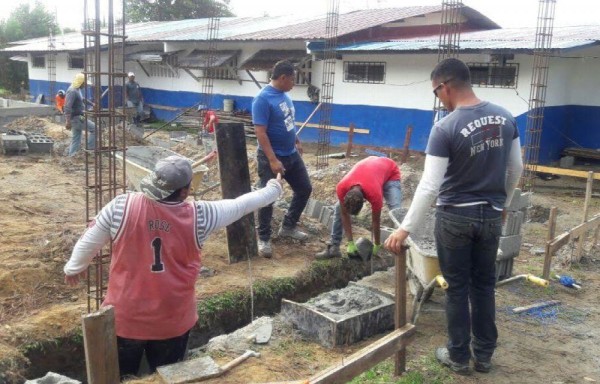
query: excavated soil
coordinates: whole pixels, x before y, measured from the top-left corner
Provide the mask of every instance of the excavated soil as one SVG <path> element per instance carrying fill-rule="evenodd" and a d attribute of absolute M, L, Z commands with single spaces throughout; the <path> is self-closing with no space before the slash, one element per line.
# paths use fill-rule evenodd
<path fill-rule="evenodd" d="M 84 178 L 85 167 L 81 155 L 70 159 L 63 156 L 71 134 L 60 126 L 40 119 L 24 119 L 10 124 L 12 129 L 38 131 L 55 139 L 54 154 L 48 155 L 0 156 L 0 382 L 15 383 L 44 375 L 41 370 L 61 371 L 60 359 L 48 357 L 48 362 L 57 363 L 54 367 L 27 358 L 31 347 L 49 340 L 62 340 L 76 334 L 87 305 L 84 285 L 70 289 L 63 282 L 62 268 L 69 256 L 73 245 L 85 227 L 84 218 L 85 201 Z M 498 289 L 497 297 L 499 338 L 494 370 L 487 375 L 477 374 L 469 378 L 455 377 L 457 383 L 578 383 L 600 381 L 600 312 L 597 293 L 600 289 L 600 256 L 597 249 L 587 245 L 582 263 L 569 266 L 574 247 L 568 246 L 559 252 L 553 268 L 557 273 L 572 275 L 582 283 L 583 290 L 575 292 L 556 285 L 543 289 L 520 282 Z M 234 289 L 248 289 L 250 274 L 254 280 L 294 276 L 313 262 L 315 252 L 320 251 L 328 237 L 327 231 L 315 220 L 303 217 L 301 227 L 311 234 L 311 240 L 303 244 L 274 240 L 275 257 L 271 260 L 253 259 L 251 263 L 228 264 L 225 230 L 218 231 L 210 238 L 203 249 L 203 265 L 209 269 L 208 277 L 198 278 L 197 289 L 199 300 Z M 303 379 L 328 366 L 342 362 L 346 356 L 374 340 L 369 340 L 344 348 L 326 349 L 304 339 L 285 324 L 276 322 L 270 344 L 255 347 L 263 354 L 260 359 L 251 358 L 225 376 L 206 382 L 239 383 Z M 556 234 L 580 224 L 582 219 L 584 182 L 570 177 L 539 182 L 541 186 L 532 203 L 540 208 L 559 207 Z M 424 304 L 419 320 L 417 337 L 408 351 L 408 369 L 425 373 L 424 357 L 431 356 L 433 349 L 445 343 L 445 323 L 443 309 L 443 293 L 436 290 L 430 302 Z M 331 158 L 329 169 L 315 171 L 315 149 L 307 145 L 305 159 L 311 173 L 315 199 L 333 203 L 336 183 L 351 166 L 366 154 L 338 161 Z M 541 274 L 542 256 L 532 251 L 545 245 L 547 222 L 536 221 L 525 225 L 523 245 L 512 274 L 527 273 Z M 415 154 L 402 166 L 404 206 L 408 206 L 422 171 L 423 155 Z M 559 299 L 563 303 L 550 312 L 523 317 L 512 315 L 510 308 L 550 299 Z M 172 145 L 172 150 L 193 159 L 201 157 L 200 150 L 185 143 Z M 69 359 L 81 363 L 84 358 L 82 351 L 65 342 L 64 346 L 58 345 L 52 352 L 69 349 Z M 237 356 L 233 351 L 220 353 L 213 356 L 220 365 Z M 251 177 L 255 180 L 254 144 L 248 141 Z M 590 207 L 591 216 L 600 211 L 600 202 L 594 197 Z M 159 379 L 154 375 L 130 383 L 159 383 Z M 218 189 L 204 195 L 205 199 L 218 199 L 220 194 Z M 283 213 L 283 209 L 276 209 L 274 224 L 276 228 Z M 218 179 L 215 165 L 210 165 L 212 180 Z M 357 229 L 359 235 L 368 236 L 368 231 Z M 156 134 L 161 140 L 168 140 L 168 135 Z M 369 218 L 365 208 L 363 218 L 367 223 Z M 285 197 L 288 201 L 291 194 L 288 187 Z M 37 370 L 27 364 L 39 365 Z"/>

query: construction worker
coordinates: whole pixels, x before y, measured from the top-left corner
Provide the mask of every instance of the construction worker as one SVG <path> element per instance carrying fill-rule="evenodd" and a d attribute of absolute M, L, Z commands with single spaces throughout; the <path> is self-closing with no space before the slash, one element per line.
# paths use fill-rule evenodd
<path fill-rule="evenodd" d="M 63 90 L 59 90 L 56 95 L 55 98 L 55 104 L 56 108 L 60 113 L 64 113 L 65 97 L 65 91 Z"/>
<path fill-rule="evenodd" d="M 87 128 L 88 136 L 86 149 L 91 150 L 95 149 L 95 135 L 96 125 L 91 121 L 86 119 L 84 115 L 85 106 L 83 96 L 81 90 L 85 83 L 85 74 L 79 73 L 75 76 L 71 85 L 67 90 L 65 97 L 64 112 L 66 120 L 65 128 L 72 131 L 72 138 L 68 153 L 69 156 L 73 156 L 80 150 L 82 131 Z"/>
<path fill-rule="evenodd" d="M 400 170 L 394 161 L 388 158 L 370 156 L 356 163 L 337 185 L 336 189 L 338 200 L 335 205 L 334 212 L 334 219 L 331 234 L 331 239 L 325 250 L 316 254 L 316 258 L 321 259 L 333 258 L 341 256 L 340 246 L 343 232 L 348 242 L 347 253 L 349 257 L 358 257 L 358 250 L 353 240 L 351 219 L 350 215 L 357 215 L 361 210 L 365 199 L 371 204 L 372 216 L 372 225 L 373 243 L 372 256 L 376 256 L 381 247 L 380 236 L 380 221 L 384 198 L 390 210 L 401 208 L 401 194 Z"/>
<path fill-rule="evenodd" d="M 205 153 L 208 154 L 216 150 L 215 138 L 214 136 L 216 128 L 219 122 L 219 119 L 217 115 L 214 111 L 209 109 L 206 105 L 199 105 L 198 110 L 201 114 L 203 114 L 202 131 L 199 133 L 204 136 L 202 141 L 205 149 Z"/>
<path fill-rule="evenodd" d="M 281 175 L 269 181 L 264 188 L 230 200 L 212 201 L 188 201 L 193 173 L 189 160 L 178 156 L 171 156 L 157 162 L 154 171 L 140 182 L 140 191 L 119 195 L 102 209 L 75 245 L 71 256 L 64 269 L 66 283 L 73 286 L 85 275 L 89 264 L 97 253 L 112 240 L 112 254 L 107 291 L 103 306 L 114 305 L 120 374 L 122 378 L 136 374 L 144 351 L 152 371 L 161 366 L 183 360 L 190 330 L 198 320 L 195 289 L 195 283 L 200 270 L 202 246 L 212 232 L 228 225 L 259 208 L 272 203 L 283 193 Z"/>
<path fill-rule="evenodd" d="M 261 187 L 276 174 L 281 173 L 293 190 L 292 200 L 278 233 L 279 237 L 285 237 L 303 241 L 308 238 L 307 234 L 297 229 L 296 225 L 309 199 L 312 188 L 306 167 L 302 159 L 302 146 L 297 136 L 294 118 L 295 112 L 293 102 L 287 94 L 295 85 L 295 67 L 288 61 L 279 61 L 273 66 L 270 84 L 264 87 L 254 99 L 252 105 L 252 117 L 258 142 L 257 159 L 257 169 Z M 266 258 L 272 257 L 271 236 L 271 224 L 273 209 L 270 205 L 260 209 L 258 215 L 258 244 L 259 254 Z"/>
<path fill-rule="evenodd" d="M 498 335 L 495 323 L 495 264 L 502 227 L 503 208 L 509 205 L 523 169 L 519 136 L 514 117 L 504 108 L 479 99 L 472 90 L 469 67 L 454 57 L 440 62 L 431 73 L 433 92 L 450 113 L 442 119 L 435 122 L 428 140 L 423 176 L 415 192 L 411 206 L 401 225 L 385 242 L 385 247 L 394 252 L 399 252 L 406 238 L 419 227 L 429 208 L 437 196 L 435 229 L 434 233 L 440 269 L 448 285 L 446 292 L 446 311 L 448 335 L 447 346 L 436 349 L 435 356 L 441 364 L 460 374 L 471 374 L 470 361 L 473 352 L 475 371 L 490 372 L 491 358 L 495 350 Z"/>
<path fill-rule="evenodd" d="M 136 107 L 136 114 L 134 117 L 134 124 L 140 125 L 144 115 L 143 112 L 144 105 L 144 101 L 143 97 L 139 83 L 135 81 L 135 76 L 134 72 L 128 72 L 128 81 L 125 85 L 125 93 L 126 103 L 128 107 Z"/>

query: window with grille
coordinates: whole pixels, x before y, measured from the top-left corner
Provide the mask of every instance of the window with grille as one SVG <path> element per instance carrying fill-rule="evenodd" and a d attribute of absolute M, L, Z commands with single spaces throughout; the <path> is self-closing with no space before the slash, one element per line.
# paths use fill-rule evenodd
<path fill-rule="evenodd" d="M 211 68 L 207 70 L 210 76 L 211 74 L 213 79 L 226 80 L 237 80 L 237 66 L 238 64 L 237 59 L 237 55 L 235 55 L 230 59 L 228 60 L 220 66 L 218 67 Z"/>
<path fill-rule="evenodd" d="M 310 60 L 305 62 L 301 65 L 296 67 L 296 71 L 295 84 L 298 85 L 307 85 L 312 84 L 312 61 Z"/>
<path fill-rule="evenodd" d="M 519 65 L 518 63 L 467 63 L 471 74 L 471 82 L 473 86 L 480 87 L 514 88 L 516 88 L 518 79 Z"/>
<path fill-rule="evenodd" d="M 45 68 L 46 66 L 45 60 L 45 56 L 32 56 L 32 67 L 35 68 Z"/>
<path fill-rule="evenodd" d="M 179 78 L 179 70 L 177 67 L 177 55 L 171 55 L 169 56 L 163 57 L 163 61 L 158 63 L 153 62 L 148 64 L 148 72 L 150 75 L 150 77 L 154 77 Z"/>
<path fill-rule="evenodd" d="M 77 55 L 69 54 L 68 57 L 68 68 L 71 69 L 83 69 L 84 67 L 84 59 L 83 55 Z"/>
<path fill-rule="evenodd" d="M 382 62 L 344 62 L 344 82 L 367 83 L 384 83 L 385 79 L 386 63 Z"/>

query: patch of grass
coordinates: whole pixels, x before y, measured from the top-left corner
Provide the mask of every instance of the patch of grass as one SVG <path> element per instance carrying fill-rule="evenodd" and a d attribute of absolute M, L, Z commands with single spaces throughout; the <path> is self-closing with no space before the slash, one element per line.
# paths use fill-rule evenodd
<path fill-rule="evenodd" d="M 454 383 L 454 379 L 447 370 L 438 363 L 432 354 L 421 358 L 416 361 L 409 362 L 409 371 L 397 379 L 394 375 L 394 362 L 393 357 L 384 361 L 352 380 L 349 384 L 361 384 L 365 383 L 374 384 L 446 384 Z"/>

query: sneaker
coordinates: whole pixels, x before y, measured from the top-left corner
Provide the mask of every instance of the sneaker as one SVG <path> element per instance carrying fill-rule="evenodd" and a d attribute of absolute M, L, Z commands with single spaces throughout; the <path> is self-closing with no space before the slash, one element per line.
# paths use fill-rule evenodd
<path fill-rule="evenodd" d="M 474 367 L 475 371 L 483 373 L 488 373 L 491 371 L 492 365 L 490 361 L 482 361 L 475 359 L 474 360 Z"/>
<path fill-rule="evenodd" d="M 464 364 L 458 363 L 451 360 L 448 349 L 446 347 L 437 348 L 435 352 L 435 356 L 438 361 L 443 365 L 449 368 L 454 372 L 461 375 L 470 375 L 471 373 L 470 367 L 468 363 Z"/>
<path fill-rule="evenodd" d="M 259 240 L 258 241 L 258 251 L 259 255 L 265 258 L 272 258 L 273 254 L 270 240 L 265 241 Z"/>
<path fill-rule="evenodd" d="M 326 249 L 320 252 L 315 255 L 316 259 L 324 259 L 337 258 L 342 256 L 339 245 L 328 244 Z"/>
<path fill-rule="evenodd" d="M 279 230 L 278 235 L 281 238 L 290 238 L 296 240 L 306 240 L 308 237 L 308 235 L 294 227 L 295 228 L 286 228 L 282 226 Z"/>

